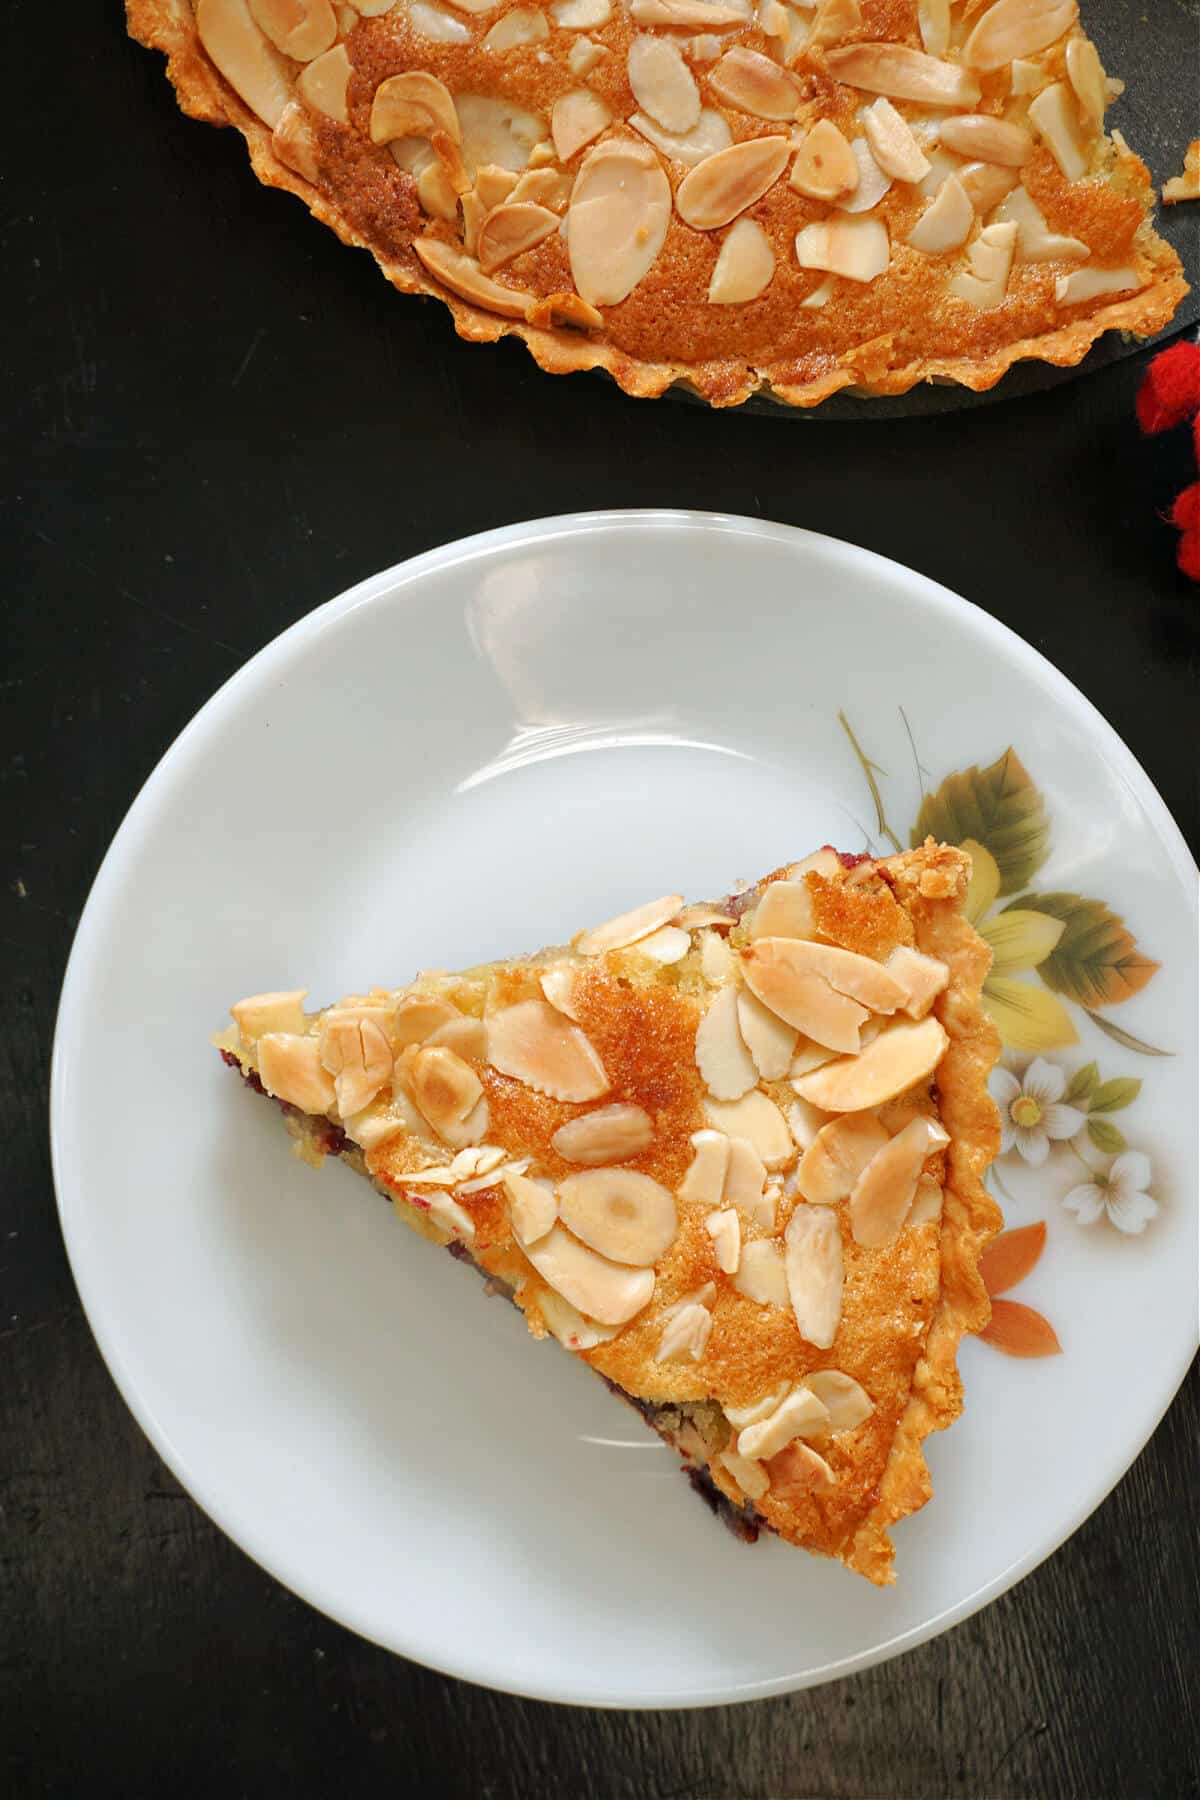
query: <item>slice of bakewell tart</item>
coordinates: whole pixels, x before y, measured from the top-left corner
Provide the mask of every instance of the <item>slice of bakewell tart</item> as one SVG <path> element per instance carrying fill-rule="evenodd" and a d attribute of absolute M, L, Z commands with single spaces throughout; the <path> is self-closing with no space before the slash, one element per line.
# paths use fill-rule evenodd
<path fill-rule="evenodd" d="M 303 992 L 263 994 L 238 1002 L 217 1047 L 255 1091 L 275 1098 L 306 1162 L 336 1153 L 372 1182 L 414 1232 L 472 1262 L 521 1309 L 533 1337 L 552 1336 L 595 1371 L 680 1453 L 693 1484 L 745 1539 L 768 1527 L 790 1543 L 837 1558 L 878 1584 L 893 1580 L 890 1525 L 922 1506 L 932 1491 L 921 1442 L 962 1410 L 956 1346 L 990 1317 L 978 1256 L 1002 1221 L 980 1180 L 999 1143 L 986 1083 L 1000 1046 L 979 1001 L 990 952 L 963 915 L 969 858 L 932 841 L 885 860 L 821 850 L 714 904 L 688 905 L 674 893 L 577 935 L 569 946 L 377 989 L 306 1014 Z"/>

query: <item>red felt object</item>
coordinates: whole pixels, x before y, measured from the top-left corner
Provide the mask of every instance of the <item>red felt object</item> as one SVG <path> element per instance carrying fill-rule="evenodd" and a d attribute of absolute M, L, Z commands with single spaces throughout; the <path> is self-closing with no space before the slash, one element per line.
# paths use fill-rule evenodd
<path fill-rule="evenodd" d="M 1183 423 L 1200 412 L 1200 344 L 1184 341 L 1171 346 L 1153 359 L 1143 380 L 1136 402 L 1139 423 L 1144 433 L 1154 434 Z"/>
<path fill-rule="evenodd" d="M 1200 529 L 1200 480 L 1182 491 L 1175 501 L 1169 515 L 1170 522 L 1179 530 L 1185 532 Z"/>

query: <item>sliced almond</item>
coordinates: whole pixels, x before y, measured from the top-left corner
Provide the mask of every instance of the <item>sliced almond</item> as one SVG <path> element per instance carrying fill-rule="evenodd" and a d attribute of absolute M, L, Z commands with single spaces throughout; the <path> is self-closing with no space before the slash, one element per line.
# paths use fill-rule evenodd
<path fill-rule="evenodd" d="M 742 967 L 748 987 L 772 1013 L 806 1035 L 837 1050 L 854 1052 L 860 1048 L 859 1029 L 868 1016 L 868 1008 L 832 988 L 825 977 L 797 954 L 810 947 L 801 939 L 763 938 L 756 941 L 742 954 Z"/>
<path fill-rule="evenodd" d="M 1033 95 L 1048 83 L 1049 77 L 1044 67 L 1038 62 L 1017 58 L 1012 61 L 1010 76 L 1011 93 L 1017 97 Z"/>
<path fill-rule="evenodd" d="M 849 142 L 832 120 L 821 118 L 813 125 L 800 142 L 789 177 L 789 185 L 795 190 L 813 198 L 833 200 L 852 192 L 860 179 L 859 165 Z M 769 894 L 780 883 L 772 883 L 765 892 Z"/>
<path fill-rule="evenodd" d="M 1107 78 L 1098 52 L 1093 42 L 1081 34 L 1075 34 L 1068 42 L 1065 56 L 1068 79 L 1075 94 L 1084 125 L 1094 130 L 1100 130 L 1109 97 Z"/>
<path fill-rule="evenodd" d="M 1060 81 L 1046 88 L 1029 103 L 1029 119 L 1047 145 L 1067 180 L 1073 182 L 1081 179 L 1087 174 L 1089 163 L 1088 153 L 1067 86 Z"/>
<path fill-rule="evenodd" d="M 721 1101 L 707 1096 L 704 1101 L 704 1111 L 709 1124 L 731 1137 L 745 1138 L 751 1143 L 767 1170 L 785 1168 L 794 1157 L 794 1148 L 784 1117 L 778 1106 L 765 1094 L 756 1089 L 735 1101 Z"/>
<path fill-rule="evenodd" d="M 339 1112 L 348 1114 L 359 1113 L 372 1102 L 383 1086 L 392 1080 L 394 1057 L 391 1043 L 378 1020 L 365 1011 L 334 1009 L 323 1015 L 319 1041 L 320 1061 L 333 1077 Z"/>
<path fill-rule="evenodd" d="M 646 1307 L 653 1295 L 655 1280 L 653 1269 L 621 1267 L 596 1254 L 558 1224 L 545 1237 L 525 1247 L 524 1253 L 545 1282 L 580 1312 L 604 1325 L 622 1325 Z"/>
<path fill-rule="evenodd" d="M 939 134 L 942 143 L 953 152 L 966 158 L 1019 168 L 1030 160 L 1034 147 L 1033 135 L 1022 126 L 988 115 L 975 113 L 955 115 L 943 121 Z"/>
<path fill-rule="evenodd" d="M 617 1327 L 599 1325 L 596 1321 L 588 1319 L 558 1293 L 548 1289 L 538 1293 L 536 1303 L 547 1326 L 558 1341 L 567 1348 L 578 1352 L 587 1351 L 617 1336 Z"/>
<path fill-rule="evenodd" d="M 918 21 L 923 47 L 928 54 L 935 57 L 944 57 L 950 43 L 950 0 L 918 0 Z"/>
<path fill-rule="evenodd" d="M 802 1099 L 796 1098 L 789 1107 L 787 1115 L 789 1127 L 794 1141 L 801 1152 L 806 1152 L 811 1148 L 819 1133 L 830 1120 L 830 1116 Z"/>
<path fill-rule="evenodd" d="M 769 120 L 792 120 L 800 100 L 799 82 L 769 58 L 740 44 L 727 51 L 712 71 L 708 81 L 712 92 L 729 105 L 753 116 Z"/>
<path fill-rule="evenodd" d="M 702 1357 L 710 1335 L 713 1321 L 711 1313 L 702 1305 L 692 1304 L 679 1308 L 667 1321 L 655 1357 L 655 1363 L 687 1360 L 698 1362 Z"/>
<path fill-rule="evenodd" d="M 607 23 L 612 14 L 611 0 L 557 0 L 550 10 L 556 25 L 563 29 L 576 30 L 589 30 Z"/>
<path fill-rule="evenodd" d="M 806 47 L 827 47 L 838 42 L 852 30 L 856 29 L 863 23 L 859 0 L 819 0 Z"/>
<path fill-rule="evenodd" d="M 647 1176 L 622 1168 L 604 1168 L 569 1176 L 558 1187 L 559 1216 L 575 1235 L 599 1253 L 621 1264 L 640 1266 L 653 1264 L 671 1245 L 679 1228 L 674 1197 L 665 1187 Z"/>
<path fill-rule="evenodd" d="M 681 134 L 667 133 L 644 113 L 634 112 L 627 122 L 666 156 L 693 168 L 711 155 L 729 146 L 732 141 L 731 131 L 723 115 L 711 108 L 703 108 L 696 124 L 689 132 Z"/>
<path fill-rule="evenodd" d="M 547 1235 L 555 1225 L 558 1215 L 557 1202 L 552 1188 L 522 1175 L 506 1173 L 503 1178 L 514 1234 L 523 1247 L 536 1243 Z"/>
<path fill-rule="evenodd" d="M 614 305 L 625 299 L 652 267 L 662 247 L 670 220 L 671 190 L 665 173 L 649 146 L 626 138 L 600 143 L 585 159 L 574 187 L 568 217 L 568 246 L 573 277 L 579 296 L 594 306 Z M 648 935 L 654 924 L 638 935 Z M 682 900 L 676 896 L 674 911 Z"/>
<path fill-rule="evenodd" d="M 632 945 L 671 922 L 683 904 L 681 895 L 667 895 L 612 918 L 600 925 L 579 934 L 574 941 L 574 948 L 582 955 L 595 956 Z"/>
<path fill-rule="evenodd" d="M 635 22 L 644 25 L 663 25 L 677 27 L 695 27 L 705 31 L 746 23 L 750 15 L 749 4 L 726 3 L 722 0 L 631 0 L 630 13 Z"/>
<path fill-rule="evenodd" d="M 941 60 L 904 46 L 885 42 L 867 42 L 829 50 L 826 61 L 835 80 L 867 91 L 934 106 L 967 107 L 979 101 L 981 88 L 970 72 L 957 64 Z"/>
<path fill-rule="evenodd" d="M 1057 279 L 1055 285 L 1055 300 L 1060 305 L 1079 304 L 1105 295 L 1131 292 L 1146 286 L 1146 280 L 1134 268 L 1123 267 L 1115 269 L 1080 269 Z"/>
<path fill-rule="evenodd" d="M 806 1341 L 821 1349 L 832 1347 L 841 1315 L 843 1279 L 842 1242 L 837 1214 L 829 1208 L 797 1205 L 785 1231 L 785 1264 L 789 1293 L 798 1329 Z"/>
<path fill-rule="evenodd" d="M 890 260 L 890 248 L 886 226 L 879 220 L 866 217 L 834 219 L 802 228 L 795 240 L 796 257 L 800 267 L 822 269 L 862 283 L 870 282 L 887 271 Z"/>
<path fill-rule="evenodd" d="M 809 1203 L 830 1205 L 848 1197 L 860 1175 L 880 1150 L 889 1142 L 888 1133 L 873 1113 L 839 1116 L 822 1127 L 799 1163 L 796 1179 L 799 1191 Z"/>
<path fill-rule="evenodd" d="M 750 940 L 762 938 L 786 938 L 809 939 L 816 934 L 811 893 L 805 881 L 788 879 L 770 882 L 749 919 Z"/>
<path fill-rule="evenodd" d="M 560 1127 L 551 1137 L 551 1145 L 555 1152 L 566 1161 L 589 1167 L 619 1163 L 647 1149 L 654 1142 L 654 1127 L 651 1118 L 640 1106 L 618 1102 L 585 1114 Z"/>
<path fill-rule="evenodd" d="M 539 167 L 530 169 L 521 175 L 506 198 L 513 203 L 534 203 L 557 211 L 568 203 L 573 185 L 573 178 L 568 172 L 556 169 Z"/>
<path fill-rule="evenodd" d="M 1016 186 L 996 209 L 994 223 L 1016 223 L 1018 231 L 1016 257 L 1017 262 L 1036 262 L 1066 260 L 1085 260 L 1089 254 L 1089 246 L 1081 240 L 1052 231 L 1044 215 L 1023 186 Z"/>
<path fill-rule="evenodd" d="M 459 92 L 454 101 L 462 134 L 462 154 L 468 169 L 474 171 L 485 165 L 496 165 L 519 172 L 531 164 L 544 145 L 544 156 L 551 156 L 550 146 L 546 142 L 546 124 L 542 117 L 505 100 L 486 95 Z"/>
<path fill-rule="evenodd" d="M 757 1304 L 787 1307 L 790 1303 L 782 1248 L 773 1238 L 751 1239 L 742 1246 L 738 1268 L 733 1278 L 733 1285 L 736 1290 Z"/>
<path fill-rule="evenodd" d="M 741 1254 L 741 1226 L 737 1210 L 730 1207 L 711 1213 L 705 1222 L 706 1233 L 712 1238 L 718 1267 L 726 1274 L 733 1275 L 738 1271 Z"/>
<path fill-rule="evenodd" d="M 1078 15 L 1077 0 L 997 0 L 977 22 L 964 45 L 962 54 L 967 65 L 982 71 L 992 71 L 1003 67 L 1017 58 L 1029 57 L 1058 40 L 1074 23 Z"/>
<path fill-rule="evenodd" d="M 758 1084 L 758 1070 L 739 1030 L 736 990 L 732 986 L 721 989 L 700 1022 L 695 1039 L 695 1059 L 702 1078 L 710 1092 L 719 1100 L 735 1101 Z"/>
<path fill-rule="evenodd" d="M 982 217 L 992 211 L 1017 185 L 1017 171 L 1013 168 L 993 163 L 974 161 L 958 167 L 957 176 L 976 213 Z"/>
<path fill-rule="evenodd" d="M 555 151 L 560 161 L 567 162 L 602 133 L 612 121 L 611 110 L 600 97 L 588 88 L 577 88 L 563 95 L 555 102 L 551 119 L 551 127 Z"/>
<path fill-rule="evenodd" d="M 638 106 L 666 131 L 683 134 L 695 126 L 700 116 L 701 104 L 699 89 L 677 46 L 670 40 L 641 33 L 633 38 L 627 54 L 627 72 L 630 85 Z"/>
<path fill-rule="evenodd" d="M 463 44 L 471 41 L 470 29 L 465 22 L 429 0 L 409 0 L 407 9 L 409 21 L 416 35 L 438 42 Z"/>
<path fill-rule="evenodd" d="M 767 136 L 736 143 L 701 162 L 685 176 L 676 193 L 676 207 L 683 221 L 699 231 L 721 228 L 762 197 L 784 171 L 790 146 L 785 136 Z"/>
<path fill-rule="evenodd" d="M 770 1487 L 769 1477 L 761 1465 L 743 1458 L 734 1449 L 727 1449 L 720 1453 L 718 1460 L 731 1476 L 739 1488 L 750 1500 L 758 1500 L 765 1496 Z"/>
<path fill-rule="evenodd" d="M 571 74 L 579 81 L 584 80 L 604 58 L 608 53 L 604 46 L 587 37 L 578 37 L 571 45 L 567 58 L 567 65 Z"/>
<path fill-rule="evenodd" d="M 858 1056 L 838 1059 L 792 1082 L 798 1095 L 827 1112 L 849 1112 L 870 1110 L 905 1092 L 931 1075 L 945 1053 L 949 1040 L 941 1024 L 931 1016 L 921 1021 L 900 1021 L 881 1032 Z"/>
<path fill-rule="evenodd" d="M 257 23 L 280 52 L 296 61 L 309 62 L 332 47 L 337 37 L 337 24 L 331 0 L 250 0 L 250 10 Z"/>
<path fill-rule="evenodd" d="M 462 1016 L 456 1007 L 441 997 L 412 994 L 404 997 L 399 1001 L 392 1016 L 391 1033 L 396 1049 L 400 1050 L 411 1044 L 421 1044 L 439 1027 Z"/>
<path fill-rule="evenodd" d="M 338 44 L 313 60 L 301 72 L 297 81 L 297 92 L 308 106 L 343 124 L 349 122 L 347 91 L 351 68 L 350 60 L 344 45 Z"/>
<path fill-rule="evenodd" d="M 308 1113 L 326 1113 L 336 1103 L 334 1080 L 321 1063 L 318 1038 L 285 1033 L 266 1033 L 259 1038 L 257 1048 L 258 1073 L 268 1093 Z"/>
<path fill-rule="evenodd" d="M 722 53 L 722 40 L 716 33 L 706 33 L 693 36 L 684 47 L 684 53 L 692 62 L 701 63 L 716 61 Z"/>
<path fill-rule="evenodd" d="M 950 1140 L 941 1125 L 922 1116 L 913 1120 L 874 1154 L 856 1178 L 850 1200 L 850 1222 L 855 1241 L 867 1248 L 880 1249 L 891 1243 L 898 1234 L 913 1203 L 917 1183 L 924 1161 L 933 1149 L 942 1147 Z"/>
<path fill-rule="evenodd" d="M 696 1289 L 681 1296 L 675 1301 L 662 1309 L 661 1318 L 666 1319 L 672 1317 L 686 1306 L 695 1305 L 710 1309 L 716 1298 L 717 1290 L 715 1282 L 709 1280 Z"/>
<path fill-rule="evenodd" d="M 735 965 L 732 952 L 727 941 L 714 930 L 706 930 L 701 933 L 700 942 L 701 970 L 705 982 L 712 986 L 719 986 L 732 977 Z"/>
<path fill-rule="evenodd" d="M 778 1500 L 793 1504 L 804 1501 L 811 1495 L 835 1485 L 835 1475 L 826 1460 L 809 1445 L 796 1439 L 769 1461 L 768 1470 L 772 1493 Z"/>
<path fill-rule="evenodd" d="M 930 1176 L 922 1175 L 918 1180 L 911 1208 L 904 1222 L 905 1226 L 912 1226 L 939 1221 L 942 1215 L 944 1199 L 943 1189 L 936 1179 Z"/>
<path fill-rule="evenodd" d="M 882 95 L 862 113 L 864 131 L 875 161 L 884 172 L 895 179 L 910 183 L 920 182 L 929 171 L 930 164 L 907 122 L 887 98 Z"/>
<path fill-rule="evenodd" d="M 870 957 L 830 945 L 798 940 L 787 945 L 790 966 L 817 974 L 839 992 L 878 1013 L 890 1014 L 903 1004 L 904 988 L 881 964 Z"/>
<path fill-rule="evenodd" d="M 725 1134 L 713 1129 L 698 1131 L 690 1140 L 696 1153 L 679 1189 L 679 1201 L 711 1207 L 718 1206 L 724 1197 L 727 1171 L 730 1159 L 730 1140 Z"/>
<path fill-rule="evenodd" d="M 292 94 L 289 68 L 252 19 L 246 0 L 195 0 L 194 12 L 197 35 L 210 60 L 247 106 L 273 130 L 278 124 Z"/>
<path fill-rule="evenodd" d="M 750 1220 L 768 1230 L 773 1230 L 775 1222 L 775 1201 L 768 1189 L 765 1165 L 754 1144 L 746 1137 L 732 1137 L 729 1141 L 729 1154 L 723 1193 L 724 1203 L 735 1207 Z"/>
<path fill-rule="evenodd" d="M 803 1386 L 816 1395 L 826 1408 L 828 1415 L 828 1428 L 833 1434 L 854 1430 L 875 1412 L 874 1404 L 860 1384 L 853 1378 L 838 1370 L 831 1369 L 812 1373 L 804 1378 Z"/>
<path fill-rule="evenodd" d="M 600 1098 L 611 1086 L 601 1060 L 583 1031 L 544 1000 L 527 1000 L 496 1013 L 487 1022 L 489 1060 L 496 1070 L 560 1101 L 580 1102 Z"/>
<path fill-rule="evenodd" d="M 802 1041 L 789 1070 L 789 1077 L 793 1082 L 830 1062 L 837 1053 L 820 1044 Z"/>
<path fill-rule="evenodd" d="M 736 997 L 738 1026 L 742 1039 L 750 1053 L 759 1076 L 765 1080 L 780 1080 L 787 1077 L 797 1045 L 797 1032 L 775 1015 L 749 989 L 740 989 Z"/>
<path fill-rule="evenodd" d="M 577 971 L 570 965 L 565 964 L 549 968 L 540 975 L 539 982 L 546 1000 L 558 1011 L 577 1023 L 574 998 Z"/>
<path fill-rule="evenodd" d="M 239 1030 L 239 1036 L 244 1046 L 250 1046 L 265 1033 L 279 1033 L 302 1034 L 305 1029 L 303 1003 L 308 990 L 269 992 L 248 997 L 236 1003 L 229 1011 Z"/>
<path fill-rule="evenodd" d="M 742 1429 L 737 1440 L 737 1453 L 751 1460 L 768 1460 L 799 1436 L 822 1436 L 829 1428 L 829 1413 L 819 1397 L 808 1388 L 798 1387 L 791 1392 L 771 1416 Z"/>
<path fill-rule="evenodd" d="M 791 1391 L 792 1383 L 785 1384 L 744 1407 L 726 1406 L 722 1408 L 730 1424 L 738 1432 L 769 1417 L 776 1412 Z"/>
<path fill-rule="evenodd" d="M 458 215 L 459 189 L 448 175 L 444 166 L 437 158 L 431 158 L 419 171 L 416 176 L 417 195 L 422 208 L 429 216 L 441 219 L 449 224 L 455 222 Z"/>
<path fill-rule="evenodd" d="M 723 243 L 709 285 L 707 297 L 710 304 L 744 304 L 759 297 L 770 284 L 775 272 L 775 255 L 766 232 L 756 220 L 743 218 L 736 221 Z"/>
<path fill-rule="evenodd" d="M 483 222 L 477 239 L 477 255 L 481 268 L 488 273 L 533 247 L 558 230 L 559 217 L 545 207 L 530 203 L 504 203 L 494 208 Z"/>
<path fill-rule="evenodd" d="M 370 118 L 371 141 L 380 145 L 405 136 L 430 137 L 435 130 L 442 130 L 455 145 L 461 142 L 461 129 L 453 97 L 447 87 L 436 77 L 424 71 L 409 71 L 387 78 L 375 89 Z"/>
<path fill-rule="evenodd" d="M 518 289 L 501 286 L 486 276 L 475 259 L 442 240 L 433 238 L 418 238 L 413 240 L 412 248 L 422 263 L 435 278 L 452 292 L 485 310 L 502 316 L 523 319 L 533 302 L 533 295 Z"/>
<path fill-rule="evenodd" d="M 906 240 L 910 246 L 928 255 L 942 254 L 963 244 L 975 224 L 975 210 L 958 176 L 949 174 L 944 181 L 936 197 L 922 215 Z"/>
<path fill-rule="evenodd" d="M 445 1047 L 433 1048 L 424 1047 L 409 1054 L 411 1060 L 402 1059 L 403 1073 L 413 1100 L 439 1136 L 449 1143 L 456 1143 L 462 1126 L 484 1095 L 482 1085 L 472 1066 Z"/>
<path fill-rule="evenodd" d="M 424 1041 L 428 1047 L 443 1047 L 453 1050 L 455 1054 L 470 1062 L 481 1062 L 486 1059 L 487 1045 L 486 1029 L 482 1020 L 465 1014 L 456 1017 L 435 1028 Z"/>
<path fill-rule="evenodd" d="M 852 214 L 865 213 L 875 208 L 890 189 L 893 180 L 876 162 L 866 137 L 855 137 L 850 146 L 859 169 L 859 181 L 852 194 L 839 199 L 835 203 L 841 211 Z"/>
<path fill-rule="evenodd" d="M 980 309 L 996 307 L 1003 301 L 1015 251 L 1017 227 L 1014 223 L 986 225 L 968 249 L 969 272 L 955 275 L 947 286 L 950 293 Z"/>
<path fill-rule="evenodd" d="M 488 30 L 481 43 L 482 50 L 498 53 L 544 41 L 549 37 L 549 25 L 545 15 L 539 8 L 515 7 L 505 14 Z"/>
<path fill-rule="evenodd" d="M 914 1019 L 924 1018 L 929 1011 L 934 1001 L 949 985 L 950 973 L 948 964 L 905 945 L 899 945 L 892 951 L 885 965 L 886 970 L 904 990 L 903 1010 Z"/>
<path fill-rule="evenodd" d="M 663 966 L 669 966 L 681 960 L 691 948 L 691 941 L 687 932 L 669 924 L 639 941 L 631 948 L 639 955 L 644 956 Z"/>

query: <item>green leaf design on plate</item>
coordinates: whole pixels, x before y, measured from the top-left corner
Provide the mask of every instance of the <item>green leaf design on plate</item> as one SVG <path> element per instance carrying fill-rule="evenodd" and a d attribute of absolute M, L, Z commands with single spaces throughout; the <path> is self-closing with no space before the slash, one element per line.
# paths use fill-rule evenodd
<path fill-rule="evenodd" d="M 1056 947 L 1064 932 L 1063 922 L 1052 916 L 1022 907 L 1013 907 L 980 921 L 976 928 L 993 951 L 993 963 L 990 978 L 1026 972 L 1040 966 Z"/>
<path fill-rule="evenodd" d="M 1105 1082 L 1098 1086 L 1091 1095 L 1088 1109 L 1091 1114 L 1112 1112 L 1124 1109 L 1136 1099 L 1142 1088 L 1142 1080 L 1134 1078 L 1116 1078 Z"/>
<path fill-rule="evenodd" d="M 1088 1135 L 1094 1145 L 1105 1154 L 1115 1154 L 1127 1148 L 1127 1140 L 1119 1129 L 1106 1119 L 1089 1119 L 1087 1127 Z"/>
<path fill-rule="evenodd" d="M 1078 1035 L 1067 1009 L 1047 990 L 1032 983 L 1006 976 L 989 976 L 983 990 L 982 1003 L 998 1030 L 1005 1045 L 1018 1051 L 1039 1054 L 1078 1042 Z"/>
<path fill-rule="evenodd" d="M 1071 1078 L 1063 1097 L 1067 1103 L 1075 1103 L 1088 1098 L 1099 1084 L 1099 1072 L 1097 1063 L 1093 1060 L 1079 1068 Z"/>
<path fill-rule="evenodd" d="M 1175 1052 L 1156 1047 L 1136 1037 L 1102 1016 L 1098 1013 L 1085 1009 L 1086 1015 L 1103 1034 L 1124 1048 L 1132 1052 L 1153 1057 L 1173 1057 Z"/>
<path fill-rule="evenodd" d="M 1145 987 L 1160 965 L 1142 953 L 1122 920 L 1102 902 L 1065 892 L 1023 896 L 1021 904 L 1062 920 L 1065 929 L 1050 955 L 1038 967 L 1038 974 L 1046 985 L 1090 1010 L 1122 1003 Z"/>
<path fill-rule="evenodd" d="M 948 775 L 937 790 L 924 798 L 909 841 L 915 848 L 927 835 L 957 845 L 970 838 L 989 850 L 1000 872 L 1000 895 L 1014 894 L 1029 884 L 1049 853 L 1049 822 L 1042 797 L 1014 750 L 1010 748 L 994 763 L 985 768 L 974 766 Z"/>

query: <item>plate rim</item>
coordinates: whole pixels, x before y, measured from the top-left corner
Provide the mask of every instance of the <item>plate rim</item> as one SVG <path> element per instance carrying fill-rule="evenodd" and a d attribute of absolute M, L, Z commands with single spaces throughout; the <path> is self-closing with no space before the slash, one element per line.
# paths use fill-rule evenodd
<path fill-rule="evenodd" d="M 619 508 L 554 515 L 515 522 L 438 545 L 366 577 L 283 628 L 225 680 L 172 740 L 135 794 L 91 881 L 68 956 L 55 1020 L 49 1087 L 49 1138 L 56 1205 L 69 1266 L 89 1327 L 118 1392 L 146 1437 L 192 1500 L 236 1546 L 288 1590 L 356 1635 L 440 1673 L 511 1695 L 561 1704 L 638 1711 L 709 1707 L 786 1694 L 866 1670 L 917 1647 L 973 1615 L 1040 1566 L 1099 1508 L 1140 1455 L 1176 1396 L 1196 1352 L 1200 1330 L 1186 1343 L 1166 1378 L 1161 1402 L 1141 1440 L 1106 1457 L 1091 1498 L 1069 1518 L 984 1584 L 921 1623 L 861 1651 L 803 1671 L 705 1689 L 632 1695 L 545 1682 L 515 1685 L 482 1657 L 452 1662 L 433 1658 L 397 1633 L 382 1637 L 302 1570 L 287 1571 L 253 1525 L 232 1519 L 140 1393 L 134 1371 L 126 1364 L 73 1235 L 72 1216 L 83 1200 L 66 1179 L 67 1118 L 80 1030 L 83 983 L 92 944 L 109 920 L 112 897 L 128 860 L 135 854 L 180 763 L 254 684 L 357 611 L 400 596 L 430 573 L 463 567 L 515 548 L 612 531 L 715 531 L 749 536 L 788 548 L 812 543 L 858 567 L 907 584 L 936 609 L 957 616 L 1055 691 L 1103 733 L 1111 764 L 1142 807 L 1180 882 L 1183 900 L 1196 916 L 1200 874 L 1180 828 L 1139 760 L 1087 696 L 1033 645 L 974 602 L 903 562 L 829 534 L 743 515 L 673 508 Z"/>

